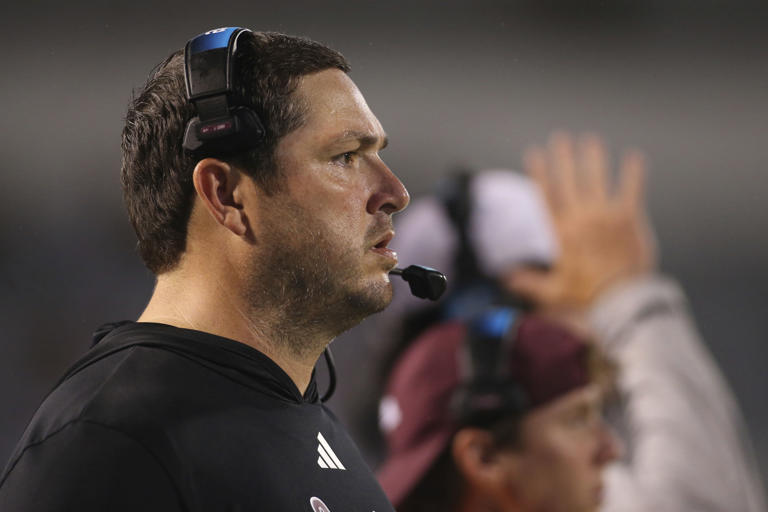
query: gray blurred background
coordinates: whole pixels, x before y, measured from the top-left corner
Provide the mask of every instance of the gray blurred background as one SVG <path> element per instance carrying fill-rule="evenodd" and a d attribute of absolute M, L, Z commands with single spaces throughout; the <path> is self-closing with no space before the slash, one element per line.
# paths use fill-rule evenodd
<path fill-rule="evenodd" d="M 352 75 L 392 140 L 383 156 L 417 197 L 455 165 L 519 167 L 520 153 L 527 144 L 543 140 L 551 129 L 592 130 L 605 134 L 614 150 L 634 145 L 646 151 L 650 159 L 649 206 L 660 242 L 663 270 L 676 276 L 688 291 L 700 328 L 742 405 L 764 475 L 768 469 L 768 408 L 764 397 L 768 386 L 768 201 L 768 3 L 755 1 L 558 1 L 401 3 L 319 2 L 151 2 L 142 0 L 128 3 L 30 3 L 0 6 L 0 42 L 5 49 L 0 79 L 2 190 L 0 221 L 0 467 L 4 463 L 36 406 L 67 366 L 89 347 L 91 330 L 102 322 L 137 317 L 151 292 L 152 278 L 135 254 L 133 234 L 123 212 L 119 184 L 119 135 L 131 89 L 142 84 L 153 65 L 198 33 L 218 26 L 239 25 L 309 36 L 342 51 L 353 63 Z M 360 359 L 354 339 L 360 328 L 333 344 L 339 358 L 340 390 L 332 405 L 344 417 L 350 414 L 350 386 L 365 378 L 371 363 Z"/>

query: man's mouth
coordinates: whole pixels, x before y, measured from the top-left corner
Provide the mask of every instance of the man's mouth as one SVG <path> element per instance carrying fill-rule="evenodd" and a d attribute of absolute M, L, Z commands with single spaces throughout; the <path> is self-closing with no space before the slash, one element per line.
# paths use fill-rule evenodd
<path fill-rule="evenodd" d="M 602 503 L 604 499 L 604 487 L 602 483 L 594 488 L 593 495 L 596 504 L 598 504 L 598 505 Z"/>
<path fill-rule="evenodd" d="M 372 247 L 375 249 L 386 249 L 388 245 L 394 236 L 394 232 L 390 231 L 384 234 L 382 238 Z"/>
<path fill-rule="evenodd" d="M 372 251 L 380 256 L 389 260 L 390 268 L 394 268 L 397 263 L 397 256 L 396 252 L 389 248 L 388 245 L 394 236 L 394 231 L 387 231 L 371 248 Z"/>

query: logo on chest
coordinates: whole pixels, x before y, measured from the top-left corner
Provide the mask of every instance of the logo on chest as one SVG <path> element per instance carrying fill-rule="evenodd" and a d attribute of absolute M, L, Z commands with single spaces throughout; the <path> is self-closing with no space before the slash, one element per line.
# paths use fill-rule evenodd
<path fill-rule="evenodd" d="M 329 469 L 346 470 L 346 469 L 339 459 L 322 434 L 318 431 L 317 438 L 319 443 L 317 449 L 319 456 L 317 460 L 319 466 L 324 469 Z M 326 506 L 318 499 L 318 502 L 324 507 Z M 322 509 L 314 509 L 317 510 L 327 510 L 327 507 Z"/>

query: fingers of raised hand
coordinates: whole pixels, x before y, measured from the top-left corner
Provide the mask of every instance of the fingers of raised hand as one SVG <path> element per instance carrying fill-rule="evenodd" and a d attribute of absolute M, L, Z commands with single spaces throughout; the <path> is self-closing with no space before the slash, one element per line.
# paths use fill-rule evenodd
<path fill-rule="evenodd" d="M 532 146 L 527 149 L 524 154 L 524 167 L 528 175 L 538 186 L 550 210 L 554 212 L 556 208 L 556 199 L 551 180 L 548 171 L 548 167 L 547 156 L 544 150 L 538 146 Z"/>
<path fill-rule="evenodd" d="M 628 151 L 621 162 L 618 191 L 613 190 L 608 153 L 601 137 L 593 133 L 586 133 L 580 136 L 576 143 L 574 136 L 564 131 L 555 131 L 549 138 L 546 148 L 532 147 L 525 153 L 524 161 L 529 174 L 543 189 L 548 198 L 557 204 L 565 206 L 588 199 L 601 201 L 618 198 L 623 201 L 632 200 L 636 203 L 642 200 L 645 163 L 643 154 L 637 150 Z"/>
<path fill-rule="evenodd" d="M 604 201 L 609 197 L 608 166 L 608 162 L 607 153 L 603 142 L 601 138 L 595 134 L 589 133 L 580 137 L 579 145 L 580 175 L 580 188 L 585 199 L 590 199 L 594 201 Z"/>
<path fill-rule="evenodd" d="M 588 210 L 605 211 L 618 209 L 633 214 L 643 208 L 644 195 L 645 158 L 638 150 L 627 151 L 621 162 L 617 180 L 619 186 L 614 186 L 607 150 L 602 139 L 597 134 L 587 133 L 579 137 L 577 143 L 572 135 L 563 131 L 557 131 L 550 136 L 545 148 L 534 146 L 528 149 L 524 156 L 524 164 L 528 174 L 540 188 L 550 210 L 555 217 Z"/>
<path fill-rule="evenodd" d="M 579 194 L 577 182 L 577 170 L 576 153 L 571 135 L 565 132 L 554 132 L 550 137 L 548 143 L 548 148 L 550 157 L 552 174 L 554 179 L 553 188 L 556 193 L 558 203 L 567 208 L 571 206 L 578 201 Z"/>
<path fill-rule="evenodd" d="M 642 206 L 644 196 L 645 178 L 645 171 L 646 167 L 644 154 L 637 150 L 630 150 L 623 157 L 620 169 L 620 181 L 617 199 L 631 211 L 638 211 Z"/>

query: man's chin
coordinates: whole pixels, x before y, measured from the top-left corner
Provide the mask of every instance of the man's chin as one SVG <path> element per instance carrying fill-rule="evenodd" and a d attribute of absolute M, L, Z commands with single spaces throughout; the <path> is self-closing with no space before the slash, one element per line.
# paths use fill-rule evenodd
<path fill-rule="evenodd" d="M 368 290 L 348 295 L 343 306 L 339 304 L 332 309 L 332 313 L 328 315 L 326 319 L 331 321 L 329 325 L 333 325 L 337 336 L 361 323 L 366 318 L 385 309 L 391 301 L 392 294 L 380 293 L 374 293 L 369 288 Z"/>
<path fill-rule="evenodd" d="M 358 322 L 363 320 L 367 316 L 377 313 L 383 310 L 391 303 L 393 296 L 393 290 L 392 285 L 388 279 L 380 279 L 367 283 L 358 289 L 358 291 L 350 296 L 350 301 L 359 318 Z"/>
<path fill-rule="evenodd" d="M 387 276 L 385 276 L 385 280 L 372 283 L 367 289 L 367 293 L 368 297 L 367 301 L 370 306 L 370 314 L 378 313 L 386 308 L 391 302 L 393 298 L 393 287 Z"/>

